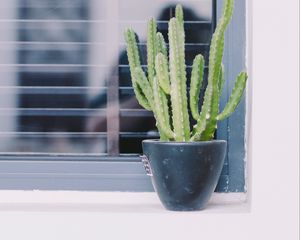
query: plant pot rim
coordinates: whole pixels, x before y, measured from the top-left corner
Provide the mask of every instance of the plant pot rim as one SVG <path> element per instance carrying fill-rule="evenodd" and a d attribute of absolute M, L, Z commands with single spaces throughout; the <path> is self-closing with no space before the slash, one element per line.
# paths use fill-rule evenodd
<path fill-rule="evenodd" d="M 148 140 L 143 140 L 143 143 L 149 143 L 163 145 L 181 145 L 179 146 L 186 145 L 198 145 L 196 146 L 202 145 L 217 144 L 223 144 L 228 142 L 225 140 L 216 140 L 204 141 L 186 142 L 167 141 L 161 141 L 158 139 L 146 139 Z"/>

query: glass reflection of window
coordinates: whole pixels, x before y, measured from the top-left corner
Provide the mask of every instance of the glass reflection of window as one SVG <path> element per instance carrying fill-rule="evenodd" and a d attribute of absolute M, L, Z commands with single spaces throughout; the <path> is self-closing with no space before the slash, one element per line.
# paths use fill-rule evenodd
<path fill-rule="evenodd" d="M 40 148 L 42 143 L 46 146 L 56 145 L 55 142 L 65 143 L 67 146 L 69 141 L 80 140 L 74 133 L 81 133 L 84 131 L 86 115 L 84 115 L 82 110 L 87 106 L 87 96 L 86 92 L 87 80 L 87 67 L 88 49 L 86 44 L 88 40 L 89 26 L 85 21 L 89 19 L 89 1 L 84 0 L 76 1 L 62 1 L 44 0 L 23 0 L 19 2 L 18 43 L 18 64 L 19 66 L 18 77 L 19 84 L 21 91 L 19 95 L 18 108 L 20 109 L 19 116 L 18 131 L 21 132 L 21 137 L 31 136 L 29 141 L 35 141 Z M 40 151 L 37 149 L 32 149 L 32 151 Z M 39 138 L 37 142 L 37 135 Z"/>
<path fill-rule="evenodd" d="M 142 4 L 140 0 L 20 0 L 11 2 L 6 0 L 3 8 L 15 13 L 10 18 L 11 22 L 0 24 L 2 30 L 8 28 L 11 35 L 2 34 L 5 42 L 15 54 L 15 58 L 5 70 L 11 77 L 15 75 L 16 81 L 10 81 L 11 96 L 15 98 L 10 100 L 11 104 L 6 103 L 4 114 L 7 120 L 1 129 L 1 140 L 6 143 L 0 148 L 1 152 L 88 153 L 115 155 L 141 152 L 141 141 L 146 138 L 158 138 L 152 114 L 142 109 L 137 103 L 132 89 L 123 36 L 125 27 L 132 26 L 139 36 L 141 56 L 146 65 L 146 20 L 153 16 L 157 17 L 159 29 L 167 41 L 167 22 L 174 14 L 175 3 L 171 1 L 147 1 Z M 187 65 L 191 65 L 193 57 L 199 52 L 207 57 L 212 27 L 212 0 L 207 0 L 184 1 L 185 16 Z M 6 98 L 10 94 L 2 88 L 0 98 Z M 5 68 L 1 67 L 0 72 L 3 76 Z M 1 62 L 8 63 L 2 55 Z M 16 127 L 8 127 L 9 123 Z"/>

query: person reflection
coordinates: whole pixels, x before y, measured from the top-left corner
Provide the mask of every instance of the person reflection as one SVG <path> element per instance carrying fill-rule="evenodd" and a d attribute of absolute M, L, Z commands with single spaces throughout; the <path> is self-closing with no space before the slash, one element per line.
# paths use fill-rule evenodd
<path fill-rule="evenodd" d="M 212 25 L 204 17 L 197 15 L 191 8 L 183 8 L 186 24 L 185 23 L 186 39 L 186 63 L 188 66 L 192 65 L 193 59 L 200 52 L 206 57 L 208 53 L 208 46 L 202 43 L 209 43 L 211 36 Z M 122 87 L 131 87 L 131 79 L 129 69 L 129 67 L 118 67 L 120 93 L 119 102 L 121 109 L 141 109 L 132 91 L 130 95 L 124 90 L 122 90 Z M 151 117 L 121 117 L 120 122 L 120 131 L 125 132 L 146 132 L 155 131 L 155 120 Z M 165 6 L 160 13 L 157 19 L 158 25 L 158 29 L 163 35 L 166 42 L 168 42 L 168 20 L 175 15 L 175 4 L 170 4 L 172 5 Z M 136 153 L 141 152 L 141 140 L 147 136 L 142 137 L 135 139 L 120 139 L 120 153 Z M 87 125 L 88 131 L 97 131 L 95 132 L 105 131 L 106 128 L 105 121 L 97 118 L 89 120 Z M 99 108 L 104 106 L 106 101 L 106 96 L 102 94 L 99 95 L 90 102 L 90 108 Z M 118 66 L 128 65 L 128 61 L 126 51 L 124 48 L 120 54 L 118 60 Z M 142 64 L 146 64 L 146 46 L 141 46 L 140 48 Z M 189 77 L 190 73 L 188 68 L 187 72 Z M 107 121 L 113 121 L 113 119 L 107 119 Z M 116 66 L 113 66 L 113 70 L 117 68 Z M 146 42 L 143 38 L 141 42 Z M 108 77 L 108 82 L 111 77 Z"/>

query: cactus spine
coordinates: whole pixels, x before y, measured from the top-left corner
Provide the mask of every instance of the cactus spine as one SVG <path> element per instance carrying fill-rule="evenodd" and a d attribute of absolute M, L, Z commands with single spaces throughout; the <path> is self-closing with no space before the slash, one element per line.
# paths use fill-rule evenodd
<path fill-rule="evenodd" d="M 171 19 L 169 23 L 169 57 L 165 41 L 162 34 L 157 32 L 157 28 L 155 20 L 151 19 L 148 24 L 147 51 L 148 68 L 147 77 L 141 67 L 137 43 L 136 36 L 132 29 L 128 29 L 125 33 L 125 37 L 133 87 L 138 101 L 145 109 L 153 111 L 162 141 L 204 141 L 211 140 L 214 136 L 215 131 L 217 127 L 217 121 L 223 120 L 231 115 L 237 106 L 242 97 L 246 86 L 247 78 L 247 72 L 241 72 L 238 76 L 230 98 L 223 111 L 219 114 L 219 102 L 224 83 L 224 68 L 222 63 L 225 33 L 232 16 L 234 4 L 234 0 L 224 0 L 223 14 L 219 21 L 212 38 L 210 50 L 208 83 L 205 92 L 200 114 L 198 104 L 200 91 L 203 80 L 205 62 L 204 57 L 200 54 L 195 57 L 193 64 L 189 97 L 189 103 L 192 117 L 196 120 L 196 124 L 191 130 L 190 125 L 188 108 L 186 67 L 185 62 L 185 48 L 184 17 L 182 7 L 177 4 L 176 11 L 176 17 Z M 171 111 L 168 109 L 171 105 Z"/>

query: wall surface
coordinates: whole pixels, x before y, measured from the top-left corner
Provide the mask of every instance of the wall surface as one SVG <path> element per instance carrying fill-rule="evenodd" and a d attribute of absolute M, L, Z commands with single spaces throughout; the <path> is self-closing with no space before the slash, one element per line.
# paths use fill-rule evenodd
<path fill-rule="evenodd" d="M 133 204 L 127 211 L 93 210 L 85 211 L 62 209 L 55 210 L 46 204 L 41 208 L 31 211 L 24 209 L 9 210 L 0 212 L 0 239 L 7 240 L 23 239 L 34 240 L 39 239 L 48 240 L 54 240 L 135 239 L 196 239 L 215 240 L 219 239 L 244 240 L 262 239 L 283 240 L 297 240 L 299 235 L 299 104 L 299 0 L 284 1 L 280 0 L 249 0 L 248 4 L 249 16 L 249 26 L 248 51 L 249 69 L 252 69 L 249 90 L 249 97 L 252 102 L 252 115 L 249 123 L 251 143 L 248 152 L 250 158 L 249 171 L 250 212 L 243 211 L 239 212 L 205 211 L 198 213 L 179 213 L 139 211 L 143 201 L 137 206 Z M 20 192 L 14 196 L 20 200 L 25 193 Z"/>

